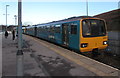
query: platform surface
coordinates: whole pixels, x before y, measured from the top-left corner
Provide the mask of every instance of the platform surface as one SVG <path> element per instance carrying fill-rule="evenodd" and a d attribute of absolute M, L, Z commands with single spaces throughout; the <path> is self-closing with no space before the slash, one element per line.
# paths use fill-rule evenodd
<path fill-rule="evenodd" d="M 114 68 L 104 64 L 98 62 L 82 55 L 76 53 L 69 50 L 56 45 L 50 43 L 39 39 L 38 38 L 30 37 L 32 36 L 23 35 L 23 43 L 24 61 L 24 75 L 27 76 L 117 76 L 119 75 L 118 70 Z M 16 76 L 16 60 L 17 44 L 17 38 L 16 40 L 12 40 L 12 37 L 10 33 L 7 39 L 5 39 L 3 35 L 2 38 L 2 76 Z"/>
<path fill-rule="evenodd" d="M 54 58 L 58 56 L 59 54 L 59 57 L 69 62 L 71 62 L 71 64 L 76 65 L 76 67 L 71 69 L 69 72 L 71 73 L 72 71 L 72 75 L 78 75 L 78 76 L 81 74 L 77 72 L 81 72 L 79 68 L 82 68 L 82 71 L 88 72 L 91 76 L 90 72 L 91 72 L 98 76 L 117 76 L 119 75 L 118 70 L 118 69 L 112 67 L 99 62 L 84 56 L 71 51 L 56 45 L 50 43 L 39 39 L 37 38 L 35 38 L 28 36 L 25 35 L 26 39 L 30 41 L 34 41 L 29 43 L 33 44 L 31 48 L 34 50 L 35 50 L 36 53 L 35 54 L 36 56 L 40 56 L 44 55 L 42 56 L 54 57 Z M 43 45 L 45 47 L 42 47 Z M 38 49 L 39 46 L 39 51 Z M 42 46 L 40 46 L 41 44 Z M 31 39 L 33 40 L 30 40 Z M 78 70 L 75 70 L 76 69 Z"/>

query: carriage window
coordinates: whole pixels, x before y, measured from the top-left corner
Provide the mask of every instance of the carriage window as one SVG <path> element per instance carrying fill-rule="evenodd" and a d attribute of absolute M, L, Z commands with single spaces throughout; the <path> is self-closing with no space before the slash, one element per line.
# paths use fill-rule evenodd
<path fill-rule="evenodd" d="M 42 28 L 40 26 L 38 30 L 40 33 L 42 30 Z"/>
<path fill-rule="evenodd" d="M 51 32 L 54 33 L 55 29 L 53 28 L 55 28 L 53 24 L 51 27 Z"/>
<path fill-rule="evenodd" d="M 71 34 L 77 34 L 77 24 L 72 24 L 70 25 L 71 27 Z"/>
<path fill-rule="evenodd" d="M 50 32 L 53 33 L 54 31 L 54 26 L 52 24 L 50 27 Z"/>
<path fill-rule="evenodd" d="M 47 26 L 47 30 L 46 28 L 47 32 L 50 32 L 50 26 Z"/>
<path fill-rule="evenodd" d="M 56 33 L 60 33 L 60 25 L 55 25 L 55 31 Z"/>

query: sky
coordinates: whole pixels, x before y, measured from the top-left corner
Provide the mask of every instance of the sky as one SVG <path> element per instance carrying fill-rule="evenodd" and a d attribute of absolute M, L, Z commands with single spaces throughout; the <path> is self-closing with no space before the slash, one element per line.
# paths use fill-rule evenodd
<path fill-rule="evenodd" d="M 39 1 L 33 0 L 35 1 L 30 0 L 32 1 L 29 0 L 29 2 L 27 1 L 23 1 L 22 4 L 22 21 L 23 25 L 32 24 L 34 25 L 35 24 L 45 23 L 53 21 L 55 21 L 71 17 L 76 16 L 82 16 L 86 15 L 86 4 L 85 0 L 83 1 L 76 1 L 78 0 L 70 1 L 71 0 L 67 1 L 57 1 L 59 2 L 52 0 L 54 1 Z M 6 5 L 11 5 L 7 7 L 7 11 L 9 15 L 8 16 L 7 21 L 8 19 L 8 25 L 15 25 L 15 20 L 14 15 L 18 15 L 18 2 L 16 1 L 12 1 L 8 0 L 10 1 L 0 1 L 0 25 L 5 25 L 6 23 L 6 16 L 3 14 L 6 14 Z M 99 14 L 113 10 L 118 9 L 118 1 L 120 0 L 116 1 L 118 0 L 111 1 L 113 0 L 110 1 L 110 0 L 109 1 L 105 0 L 101 2 L 102 1 L 92 1 L 88 0 L 88 4 L 89 8 L 88 13 L 89 16 L 93 16 Z"/>

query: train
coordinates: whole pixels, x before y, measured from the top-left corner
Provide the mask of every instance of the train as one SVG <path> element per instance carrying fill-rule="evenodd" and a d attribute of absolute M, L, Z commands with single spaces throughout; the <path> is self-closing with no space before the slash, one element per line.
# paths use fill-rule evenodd
<path fill-rule="evenodd" d="M 51 22 L 40 24 L 35 25 L 27 27 L 24 27 L 23 29 L 23 33 L 29 35 L 43 39 L 54 43 L 71 49 L 74 50 L 81 52 L 90 52 L 97 53 L 99 50 L 104 49 L 108 46 L 108 38 L 106 24 L 105 20 L 100 18 L 96 18 L 91 16 L 80 16 L 78 17 L 73 17 L 61 20 Z"/>

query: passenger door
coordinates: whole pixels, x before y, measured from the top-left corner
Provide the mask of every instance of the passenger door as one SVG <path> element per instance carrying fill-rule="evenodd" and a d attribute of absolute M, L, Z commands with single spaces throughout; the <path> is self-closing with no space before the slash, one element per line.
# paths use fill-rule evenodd
<path fill-rule="evenodd" d="M 65 23 L 66 24 L 62 24 L 62 41 L 64 46 L 68 46 L 69 44 L 69 29 L 68 31 L 69 24 Z"/>
<path fill-rule="evenodd" d="M 35 30 L 34 35 L 36 38 L 37 34 L 37 27 L 35 27 L 34 32 Z"/>
<path fill-rule="evenodd" d="M 72 49 L 79 50 L 79 38 L 80 32 L 79 28 L 80 30 L 79 26 L 80 28 L 79 21 L 76 21 L 74 22 L 69 23 L 69 30 L 70 28 L 69 35 L 69 47 Z"/>

